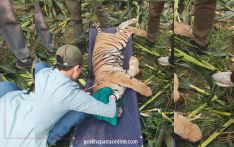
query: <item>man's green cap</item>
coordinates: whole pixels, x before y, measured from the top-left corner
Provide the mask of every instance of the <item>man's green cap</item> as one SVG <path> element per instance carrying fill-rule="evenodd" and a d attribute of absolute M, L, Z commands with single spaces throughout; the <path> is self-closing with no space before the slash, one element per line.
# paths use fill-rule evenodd
<path fill-rule="evenodd" d="M 71 67 L 77 65 L 81 65 L 83 63 L 83 59 L 82 54 L 79 48 L 75 47 L 77 46 L 67 44 L 67 45 L 62 46 L 59 48 L 58 49 L 56 53 L 56 60 L 58 65 L 62 65 L 64 66 Z"/>

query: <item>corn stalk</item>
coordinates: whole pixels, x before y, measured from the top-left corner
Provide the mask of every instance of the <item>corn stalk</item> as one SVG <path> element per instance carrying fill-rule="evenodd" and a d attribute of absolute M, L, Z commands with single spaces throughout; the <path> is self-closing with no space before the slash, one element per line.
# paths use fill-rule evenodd
<path fill-rule="evenodd" d="M 187 54 L 180 50 L 175 48 L 175 56 L 186 62 L 189 62 L 196 65 L 210 70 L 213 71 L 217 70 L 217 68 L 210 64 L 204 61 L 200 61 L 193 57 Z"/>
<path fill-rule="evenodd" d="M 232 125 L 234 124 L 234 119 L 229 119 L 226 123 L 222 125 L 222 128 L 217 131 L 216 131 L 202 143 L 198 146 L 201 147 L 205 147 L 209 144 L 216 138 L 220 135 L 222 134 L 222 132 Z"/>
<path fill-rule="evenodd" d="M 140 49 L 145 52 L 155 56 L 158 57 L 162 56 L 161 55 L 155 51 L 153 51 L 135 42 L 133 42 L 133 44 L 136 48 Z"/>
<path fill-rule="evenodd" d="M 171 86 L 171 84 L 167 84 L 163 89 L 164 90 L 162 90 L 157 93 L 147 101 L 145 101 L 147 102 L 143 104 L 139 109 L 139 111 L 141 111 L 147 106 L 151 103 L 157 98 L 170 86 Z"/>

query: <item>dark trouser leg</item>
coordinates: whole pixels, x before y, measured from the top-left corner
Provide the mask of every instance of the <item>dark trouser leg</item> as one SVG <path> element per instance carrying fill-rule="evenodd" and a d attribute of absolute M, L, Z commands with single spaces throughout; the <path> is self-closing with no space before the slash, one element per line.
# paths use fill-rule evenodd
<path fill-rule="evenodd" d="M 90 2 L 91 7 L 94 12 L 97 16 L 100 23 L 101 27 L 110 27 L 110 23 L 108 21 L 108 15 L 106 13 L 104 6 L 103 6 L 101 1 L 96 0 L 92 0 L 94 1 Z"/>
<path fill-rule="evenodd" d="M 39 37 L 46 48 L 50 51 L 52 51 L 54 48 L 53 39 L 46 24 L 43 16 L 41 10 L 40 5 L 38 1 L 36 1 L 35 4 L 35 20 L 36 30 Z"/>
<path fill-rule="evenodd" d="M 199 44 L 199 45 L 204 47 L 208 45 L 209 41 L 209 35 L 213 27 L 213 25 L 215 14 L 216 4 L 216 0 L 196 0 L 195 3 L 195 17 L 194 32 L 193 30 L 194 36 L 194 41 Z"/>
<path fill-rule="evenodd" d="M 48 138 L 48 142 L 50 145 L 54 145 L 59 140 L 68 133 L 71 129 L 73 127 L 79 123 L 87 117 L 88 115 L 82 112 L 73 111 L 69 111 L 58 121 L 50 132 Z"/>
<path fill-rule="evenodd" d="M 71 17 L 71 21 L 73 29 L 75 34 L 78 39 L 78 43 L 79 43 L 83 41 L 84 41 L 84 34 L 82 22 L 81 9 L 81 0 L 67 0 L 65 1 L 69 12 L 70 12 Z"/>
<path fill-rule="evenodd" d="M 160 23 L 160 19 L 161 13 L 163 9 L 165 2 L 163 1 L 150 1 L 149 4 L 149 13 L 148 30 L 148 40 L 153 43 L 156 41 L 156 35 L 158 32 L 159 27 Z"/>
<path fill-rule="evenodd" d="M 4 39 L 10 47 L 16 57 L 22 62 L 27 62 L 28 57 L 30 56 L 30 52 L 28 48 L 26 46 L 23 33 L 20 27 L 20 23 L 19 22 L 16 18 L 11 4 L 10 0 L 0 0 L 0 32 Z"/>

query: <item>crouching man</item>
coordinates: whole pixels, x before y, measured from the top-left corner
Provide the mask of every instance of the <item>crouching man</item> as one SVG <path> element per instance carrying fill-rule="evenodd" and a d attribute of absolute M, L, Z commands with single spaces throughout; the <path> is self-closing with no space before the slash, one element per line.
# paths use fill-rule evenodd
<path fill-rule="evenodd" d="M 85 117 L 85 113 L 90 114 L 94 114 L 112 118 L 116 116 L 116 100 L 119 98 L 111 94 L 110 98 L 109 103 L 105 104 L 97 100 L 93 97 L 89 95 L 84 91 L 80 89 L 80 88 L 76 82 L 73 82 L 80 76 L 82 72 L 82 64 L 83 60 L 82 55 L 80 51 L 77 47 L 70 45 L 64 45 L 57 50 L 56 55 L 56 59 L 57 63 L 55 69 L 51 68 L 45 68 L 39 71 L 36 75 L 36 79 L 35 80 L 36 84 L 35 91 L 36 89 L 35 102 L 35 115 L 36 147 L 46 147 L 49 133 L 53 128 L 58 121 L 65 115 L 75 111 L 80 113 L 75 113 L 74 117 L 69 117 L 70 119 L 74 119 L 78 120 Z M 68 121 L 63 121 L 64 123 L 69 122 L 75 120 L 66 120 Z M 65 126 L 67 124 L 62 124 Z"/>

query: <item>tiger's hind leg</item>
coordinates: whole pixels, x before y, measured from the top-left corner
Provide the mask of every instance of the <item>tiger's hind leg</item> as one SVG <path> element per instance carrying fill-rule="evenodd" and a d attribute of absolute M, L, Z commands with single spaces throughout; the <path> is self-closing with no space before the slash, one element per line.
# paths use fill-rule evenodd
<path fill-rule="evenodd" d="M 93 92 L 95 92 L 99 89 L 106 87 L 108 87 L 112 89 L 115 95 L 116 97 L 117 95 L 118 100 L 124 93 L 126 88 L 120 85 L 107 80 L 103 80 L 99 81 L 95 81 L 94 84 L 94 85 L 97 84 L 99 84 L 91 89 L 93 89 Z"/>
<path fill-rule="evenodd" d="M 145 96 L 150 96 L 152 95 L 152 91 L 150 87 L 149 87 L 144 83 L 134 78 L 133 78 L 129 75 L 122 72 L 115 72 L 111 74 L 110 74 L 103 79 L 103 80 L 112 82 L 119 85 L 126 87 L 131 88 L 136 91 Z"/>

